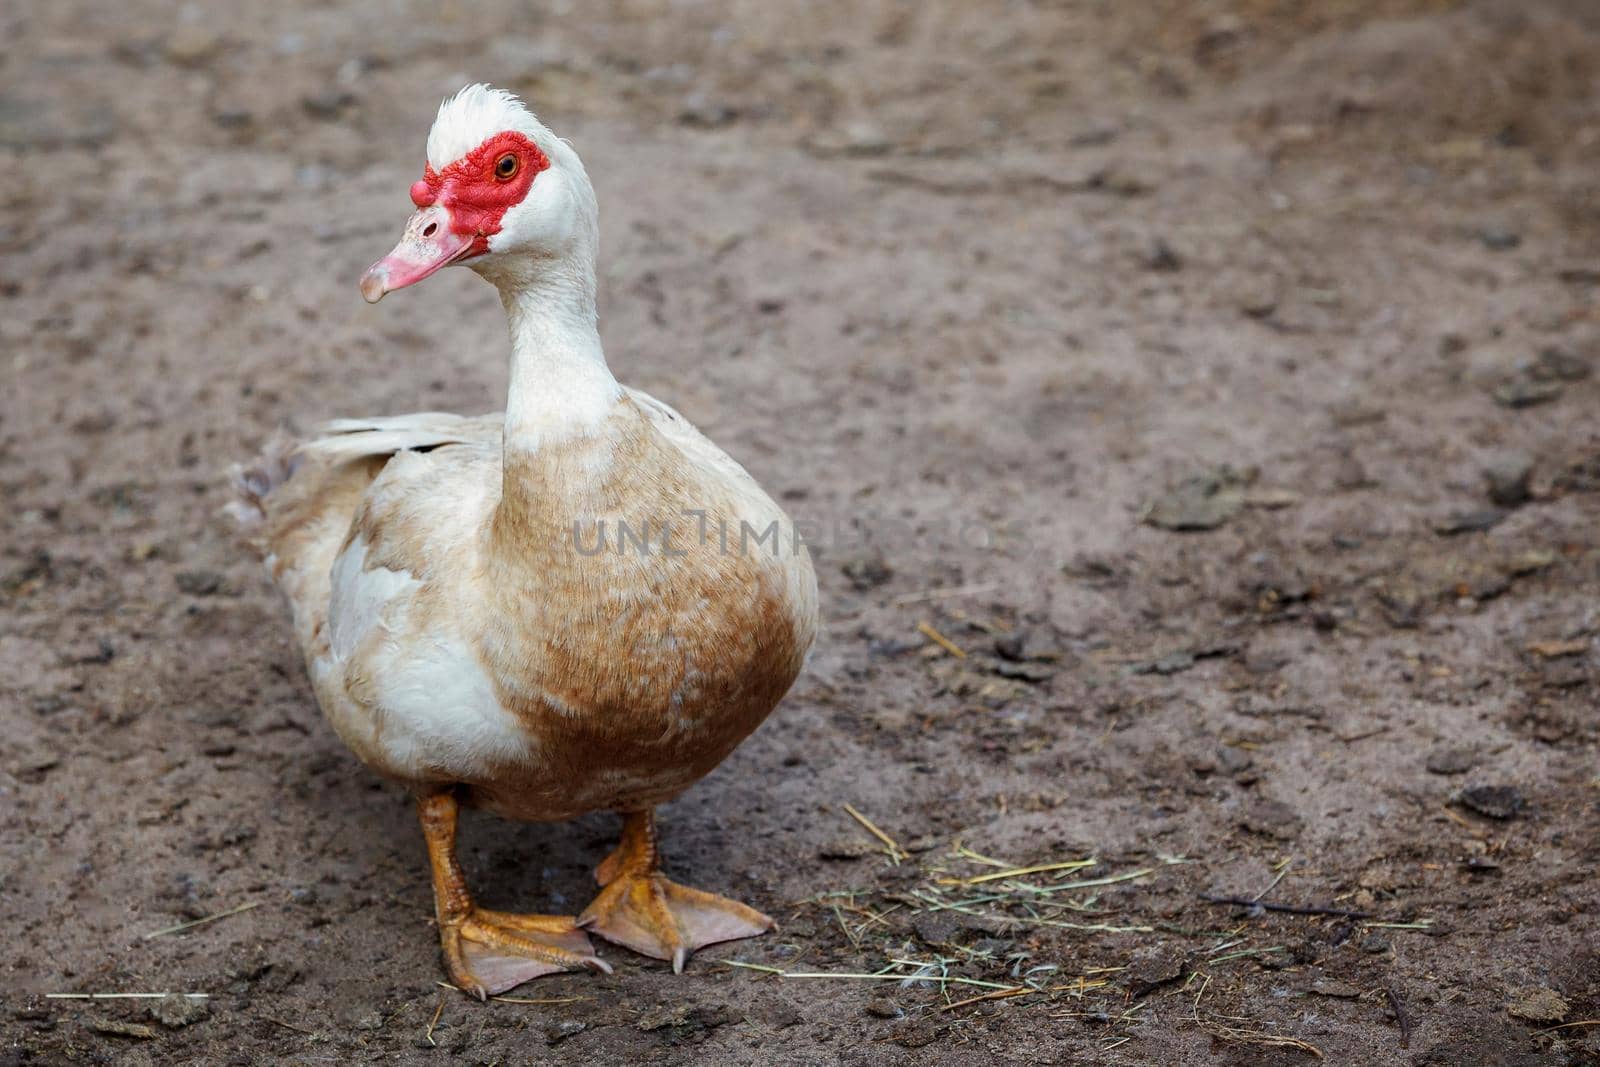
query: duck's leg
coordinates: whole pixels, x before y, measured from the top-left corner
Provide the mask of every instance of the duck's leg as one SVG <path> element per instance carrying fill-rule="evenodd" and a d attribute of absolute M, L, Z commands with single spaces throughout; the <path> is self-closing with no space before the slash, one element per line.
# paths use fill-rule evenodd
<path fill-rule="evenodd" d="M 604 889 L 577 919 L 578 925 L 604 938 L 651 957 L 671 961 L 675 972 L 680 973 L 689 954 L 707 944 L 755 936 L 775 928 L 774 920 L 743 904 L 668 881 L 659 871 L 660 860 L 653 811 L 626 813 L 621 843 L 594 872 Z"/>
<path fill-rule="evenodd" d="M 418 798 L 419 816 L 430 859 L 437 920 L 444 962 L 451 981 L 467 994 L 483 999 L 539 976 L 586 967 L 609 973 L 612 968 L 594 955 L 589 941 L 570 916 L 518 915 L 479 908 L 473 902 L 456 855 L 455 844 L 458 804 L 451 792 L 440 792 Z"/>

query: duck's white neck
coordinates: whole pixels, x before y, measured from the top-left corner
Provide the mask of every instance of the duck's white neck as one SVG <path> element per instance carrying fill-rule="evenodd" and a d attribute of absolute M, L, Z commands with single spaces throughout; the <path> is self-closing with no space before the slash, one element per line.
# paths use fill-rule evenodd
<path fill-rule="evenodd" d="M 506 452 L 538 450 L 539 446 L 594 432 L 608 415 L 622 392 L 607 365 L 597 331 L 593 272 L 558 265 L 517 277 L 495 278 L 509 322 L 512 346 L 505 429 Z"/>

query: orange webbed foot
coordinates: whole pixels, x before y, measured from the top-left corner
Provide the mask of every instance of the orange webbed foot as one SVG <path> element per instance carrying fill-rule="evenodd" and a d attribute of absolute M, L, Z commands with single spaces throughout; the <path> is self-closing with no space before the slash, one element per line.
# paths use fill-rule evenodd
<path fill-rule="evenodd" d="M 672 962 L 674 971 L 680 974 L 689 955 L 705 945 L 756 936 L 774 929 L 774 920 L 744 904 L 670 881 L 658 871 L 653 820 L 649 814 L 628 815 L 621 845 L 595 872 L 604 889 L 576 920 L 579 927 L 647 956 Z"/>
<path fill-rule="evenodd" d="M 474 908 L 462 917 L 440 925 L 440 937 L 445 966 L 453 984 L 465 992 L 480 999 L 498 994 L 539 976 L 582 969 L 610 973 L 613 968 L 594 954 L 591 943 L 571 916 L 521 915 Z"/>

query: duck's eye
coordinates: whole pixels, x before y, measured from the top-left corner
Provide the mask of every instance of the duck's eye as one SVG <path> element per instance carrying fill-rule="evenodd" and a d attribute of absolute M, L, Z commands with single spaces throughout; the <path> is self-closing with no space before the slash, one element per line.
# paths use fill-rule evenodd
<path fill-rule="evenodd" d="M 497 160 L 494 170 L 496 178 L 502 181 L 508 180 L 515 176 L 519 168 L 518 157 L 513 153 L 507 153 Z"/>

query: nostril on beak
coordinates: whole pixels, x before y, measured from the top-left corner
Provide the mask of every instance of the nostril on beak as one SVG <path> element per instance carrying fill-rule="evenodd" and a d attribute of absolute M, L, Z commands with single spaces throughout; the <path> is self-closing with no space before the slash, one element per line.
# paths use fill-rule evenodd
<path fill-rule="evenodd" d="M 427 237 L 432 237 L 436 232 L 438 228 L 437 222 L 430 222 L 424 229 L 422 232 L 422 236 Z"/>

